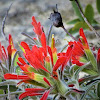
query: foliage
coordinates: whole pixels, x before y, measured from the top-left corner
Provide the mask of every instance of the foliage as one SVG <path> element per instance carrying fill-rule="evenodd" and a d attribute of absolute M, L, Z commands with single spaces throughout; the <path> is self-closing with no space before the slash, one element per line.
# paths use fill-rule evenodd
<path fill-rule="evenodd" d="M 91 4 L 87 4 L 86 8 L 85 6 L 85 11 L 83 11 L 83 10 L 79 1 L 79 0 L 74 0 L 72 1 L 71 1 L 73 9 L 74 9 L 74 11 L 76 14 L 78 18 L 72 20 L 66 23 L 70 25 L 71 24 L 75 24 L 73 25 L 75 26 L 70 29 L 69 30 L 70 33 L 78 33 L 78 30 L 82 27 L 85 29 L 90 29 L 86 22 L 85 21 L 82 15 L 82 12 L 90 24 L 94 26 L 94 27 L 100 24 L 95 20 L 94 15 L 94 9 Z M 96 0 L 96 6 L 99 13 L 100 13 L 100 8 L 99 4 L 100 4 L 99 1 L 100 3 L 100 0 Z M 75 3 L 78 1 L 78 5 Z M 79 7 L 77 6 L 79 5 Z M 80 9 L 78 8 L 80 7 Z M 79 10 L 81 9 L 81 11 Z"/>
<path fill-rule="evenodd" d="M 6 50 L 5 47 L 0 44 L 0 97 L 8 97 L 5 99 L 10 99 L 11 94 L 12 95 L 18 95 L 19 100 L 29 99 L 31 98 L 35 100 L 61 100 L 62 97 L 63 99 L 64 100 L 68 99 L 77 100 L 93 100 L 91 99 L 99 100 L 100 98 L 100 49 L 90 48 L 88 41 L 83 30 L 84 29 L 89 29 L 89 27 L 84 20 L 84 19 L 80 13 L 80 10 L 75 6 L 75 2 L 76 1 L 72 0 L 71 1 L 74 7 L 79 18 L 73 20 L 68 24 L 74 23 L 75 25 L 70 31 L 71 33 L 76 32 L 79 30 L 79 36 L 77 39 L 74 37 L 69 33 L 68 33 L 72 38 L 74 40 L 68 41 L 68 42 L 65 46 L 61 48 L 60 52 L 58 52 L 56 47 L 55 44 L 55 39 L 54 34 L 50 35 L 49 34 L 47 38 L 43 28 L 43 27 L 40 22 L 37 22 L 34 16 L 32 16 L 32 20 L 33 30 L 36 35 L 36 37 L 35 38 L 27 34 L 23 33 L 23 35 L 27 36 L 31 41 L 32 39 L 32 44 L 31 48 L 30 45 L 24 41 L 23 42 L 22 40 L 20 44 L 18 44 L 21 50 L 22 51 L 18 51 L 14 46 L 12 36 L 9 34 L 8 42 L 7 40 L 8 45 Z M 67 31 L 62 22 L 62 18 L 60 13 L 57 11 L 53 11 L 55 12 L 51 14 L 50 18 L 52 22 L 55 27 L 62 27 L 66 33 Z M 89 23 L 93 24 L 94 20 L 94 12 L 92 7 L 89 3 L 86 8 L 85 11 L 85 15 Z M 79 77 L 81 72 L 85 72 L 85 76 L 81 77 Z M 79 28 L 82 27 L 84 28 Z M 50 39 L 51 41 L 48 40 Z M 22 53 L 21 55 L 19 54 Z"/>

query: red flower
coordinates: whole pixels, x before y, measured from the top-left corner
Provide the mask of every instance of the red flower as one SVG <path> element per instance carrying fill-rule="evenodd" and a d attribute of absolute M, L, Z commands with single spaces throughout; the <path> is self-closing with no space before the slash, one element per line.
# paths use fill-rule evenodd
<path fill-rule="evenodd" d="M 26 88 L 24 93 L 20 94 L 19 99 L 20 100 L 28 96 L 36 96 L 44 94 L 42 92 L 46 91 L 44 90 L 46 89 L 40 88 Z M 45 98 L 45 100 L 46 100 L 46 99 Z"/>
<path fill-rule="evenodd" d="M 34 27 L 33 31 L 40 37 L 43 32 L 42 29 L 43 28 L 40 23 L 39 21 L 38 23 L 33 15 L 32 20 L 32 24 Z"/>
<path fill-rule="evenodd" d="M 82 28 L 81 27 L 79 31 L 80 37 L 80 39 L 79 39 L 82 44 L 83 44 L 83 48 L 85 49 L 89 49 L 89 46 L 85 35 Z"/>
<path fill-rule="evenodd" d="M 8 62 L 6 62 L 9 58 L 9 64 L 11 63 L 11 59 L 13 59 L 13 57 L 16 51 L 18 51 L 14 48 L 13 39 L 12 41 L 12 37 L 9 33 L 9 44 L 7 48 L 7 52 L 5 48 L 5 47 L 1 45 L 1 42 L 0 45 L 0 58 L 1 62 L 7 65 L 6 63 Z M 11 65 L 9 65 L 9 66 L 10 66 Z"/>
<path fill-rule="evenodd" d="M 26 75 L 17 75 L 8 73 L 4 75 L 4 79 L 13 79 L 17 80 L 15 79 L 19 80 L 24 79 L 22 80 L 27 79 L 31 79 Z"/>
<path fill-rule="evenodd" d="M 17 63 L 22 71 L 23 71 L 22 74 L 24 75 L 20 75 L 10 74 L 9 73 L 4 75 L 4 78 L 7 79 L 13 79 L 20 80 L 18 84 L 18 85 L 22 83 L 22 82 L 32 84 L 34 85 L 35 84 L 41 87 L 45 87 L 46 88 L 42 91 L 38 89 L 26 89 L 24 93 L 22 93 L 19 97 L 19 99 L 21 99 L 27 96 L 32 96 L 43 95 L 40 100 L 46 100 L 48 96 L 48 95 L 52 89 L 51 87 L 55 85 L 55 81 L 54 83 L 53 80 L 56 80 L 57 84 L 57 87 L 55 87 L 60 89 L 58 89 L 56 90 L 62 94 L 67 92 L 66 91 L 68 90 L 68 87 L 60 80 L 58 71 L 57 71 L 60 66 L 62 69 L 63 70 L 70 58 L 71 54 L 71 53 L 72 48 L 70 46 L 70 51 L 68 48 L 68 52 L 66 52 L 65 56 L 57 56 L 57 49 L 55 47 L 55 43 L 54 36 L 52 36 L 52 40 L 51 47 L 48 46 L 46 42 L 46 38 L 45 34 L 42 30 L 41 24 L 36 22 L 35 18 L 33 16 L 32 18 L 33 21 L 32 24 L 34 27 L 34 31 L 38 36 L 40 44 L 39 47 L 35 45 L 34 45 L 31 50 L 29 46 L 26 42 L 21 42 L 21 46 L 20 46 L 23 51 L 23 54 L 25 58 L 28 62 L 30 64 L 28 64 L 20 57 L 18 58 L 19 62 L 17 62 Z M 59 88 L 58 83 L 61 87 Z M 10 43 L 12 43 L 11 41 Z M 63 90 L 64 88 L 64 92 Z"/>
<path fill-rule="evenodd" d="M 87 59 L 85 58 L 84 57 L 85 53 L 85 49 L 87 49 L 88 51 L 89 47 L 89 46 L 86 38 L 82 28 L 80 28 L 79 33 L 80 33 L 80 37 L 79 41 L 75 41 L 71 42 L 68 43 L 69 46 L 68 46 L 66 54 L 68 52 L 70 51 L 70 48 L 72 48 L 71 53 L 71 57 L 72 63 L 77 65 L 80 66 L 84 65 L 85 64 L 83 61 L 82 63 L 80 59 L 82 58 L 83 59 Z M 68 53 L 68 54 L 69 54 L 70 53 Z"/>
<path fill-rule="evenodd" d="M 43 95 L 40 100 L 47 100 L 47 98 L 50 92 L 50 90 L 46 91 Z"/>

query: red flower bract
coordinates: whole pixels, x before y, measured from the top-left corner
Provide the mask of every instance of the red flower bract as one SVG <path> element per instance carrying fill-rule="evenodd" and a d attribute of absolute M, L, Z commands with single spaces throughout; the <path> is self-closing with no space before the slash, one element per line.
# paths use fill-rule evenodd
<path fill-rule="evenodd" d="M 33 15 L 32 20 L 32 24 L 34 27 L 33 31 L 40 37 L 43 32 L 42 29 L 43 28 L 40 23 L 39 21 L 38 23 Z"/>

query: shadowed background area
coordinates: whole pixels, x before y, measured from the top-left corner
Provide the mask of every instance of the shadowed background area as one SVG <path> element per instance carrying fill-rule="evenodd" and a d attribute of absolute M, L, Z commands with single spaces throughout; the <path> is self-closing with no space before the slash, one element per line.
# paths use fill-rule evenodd
<path fill-rule="evenodd" d="M 30 35 L 34 35 L 33 30 L 33 28 L 31 24 L 31 17 L 34 16 L 35 16 L 37 21 L 39 22 L 40 21 L 44 28 L 45 33 L 48 34 L 48 31 L 50 27 L 51 23 L 51 22 L 48 18 L 50 17 L 50 13 L 52 13 L 54 8 L 55 8 L 56 4 L 58 5 L 58 9 L 62 16 L 64 24 L 67 29 L 71 27 L 72 26 L 68 26 L 66 23 L 71 20 L 76 18 L 76 16 L 73 9 L 70 1 L 68 0 L 0 0 L 0 27 L 1 29 L 3 17 L 5 16 L 6 12 L 12 2 L 13 4 L 9 12 L 9 14 L 6 21 L 5 30 L 6 35 L 8 36 L 9 33 L 13 35 L 12 36 L 14 39 L 15 44 L 17 41 L 26 40 L 27 42 L 27 37 L 24 36 L 20 33 L 24 32 Z M 100 18 L 98 16 L 95 3 L 95 0 L 81 0 L 81 4 L 84 10 L 87 4 L 92 4 L 93 7 L 95 11 L 95 16 L 96 20 L 100 22 Z M 60 44 L 59 39 L 59 38 L 64 39 L 66 35 L 66 33 L 60 28 L 56 28 L 54 27 L 52 31 L 53 34 L 57 34 L 57 39 Z M 1 41 L 3 45 L 5 45 L 4 38 L 3 39 L 1 33 L 0 35 L 0 41 Z M 94 38 L 94 35 L 93 36 Z"/>

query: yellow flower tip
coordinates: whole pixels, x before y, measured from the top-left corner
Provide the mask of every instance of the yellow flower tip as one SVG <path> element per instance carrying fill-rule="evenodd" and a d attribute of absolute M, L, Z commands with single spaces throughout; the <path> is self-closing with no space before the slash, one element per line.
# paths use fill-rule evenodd
<path fill-rule="evenodd" d="M 54 34 L 52 34 L 52 40 L 54 38 Z"/>

